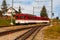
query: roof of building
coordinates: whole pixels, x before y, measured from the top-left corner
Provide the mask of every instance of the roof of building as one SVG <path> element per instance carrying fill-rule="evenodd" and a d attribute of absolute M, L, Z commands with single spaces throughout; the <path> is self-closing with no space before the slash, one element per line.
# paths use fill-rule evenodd
<path fill-rule="evenodd" d="M 8 10 L 11 12 L 12 11 L 12 8 L 16 13 L 18 13 L 18 11 L 11 7 L 7 9 L 7 12 Z M 9 10 L 9 9 L 11 9 Z M 10 10 L 11 10 L 11 11 Z"/>

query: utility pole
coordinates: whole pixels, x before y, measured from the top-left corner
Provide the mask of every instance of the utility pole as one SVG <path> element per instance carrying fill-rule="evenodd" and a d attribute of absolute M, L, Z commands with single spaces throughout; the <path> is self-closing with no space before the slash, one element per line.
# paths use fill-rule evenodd
<path fill-rule="evenodd" d="M 52 20 L 54 19 L 52 19 L 53 7 L 53 0 L 51 0 L 51 27 L 52 25 Z"/>
<path fill-rule="evenodd" d="M 33 16 L 34 14 L 34 6 L 33 8 Z"/>
<path fill-rule="evenodd" d="M 19 9 L 18 10 L 20 15 L 21 11 L 21 7 L 19 5 Z"/>
<path fill-rule="evenodd" d="M 35 10 L 34 12 L 35 8 L 38 8 L 39 10 L 39 5 L 38 7 L 34 7 L 33 5 L 33 16 L 35 12 Z M 41 1 L 38 0 L 34 2 L 38 3 L 37 4 Z"/>
<path fill-rule="evenodd" d="M 13 0 L 12 1 L 12 7 L 11 18 L 11 23 L 9 24 L 13 25 Z"/>
<path fill-rule="evenodd" d="M 13 0 L 12 1 L 12 9 L 13 7 Z"/>

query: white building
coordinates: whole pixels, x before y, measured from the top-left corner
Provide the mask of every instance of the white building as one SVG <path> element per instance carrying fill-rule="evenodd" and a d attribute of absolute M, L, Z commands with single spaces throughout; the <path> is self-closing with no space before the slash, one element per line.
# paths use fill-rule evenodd
<path fill-rule="evenodd" d="M 6 10 L 8 11 L 2 14 L 4 16 L 11 16 L 13 13 L 13 15 L 17 13 L 17 11 L 13 8 L 11 7 Z"/>

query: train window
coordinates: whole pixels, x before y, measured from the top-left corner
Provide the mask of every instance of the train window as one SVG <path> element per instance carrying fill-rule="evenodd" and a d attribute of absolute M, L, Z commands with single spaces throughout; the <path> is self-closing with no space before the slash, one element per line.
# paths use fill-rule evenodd
<path fill-rule="evenodd" d="M 30 16 L 27 17 L 29 18 L 27 19 L 32 20 L 32 17 Z"/>
<path fill-rule="evenodd" d="M 16 19 L 18 19 L 18 16 L 16 16 Z"/>
<path fill-rule="evenodd" d="M 30 19 L 32 18 L 28 16 L 28 19 Z"/>
<path fill-rule="evenodd" d="M 26 16 L 20 16 L 20 19 L 25 19 Z"/>

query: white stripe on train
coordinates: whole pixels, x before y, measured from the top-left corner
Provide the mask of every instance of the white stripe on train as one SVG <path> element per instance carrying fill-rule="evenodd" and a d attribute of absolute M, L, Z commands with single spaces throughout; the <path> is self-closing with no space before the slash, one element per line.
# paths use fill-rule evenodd
<path fill-rule="evenodd" d="M 15 23 L 40 23 L 45 22 L 49 23 L 49 20 L 15 20 Z"/>

